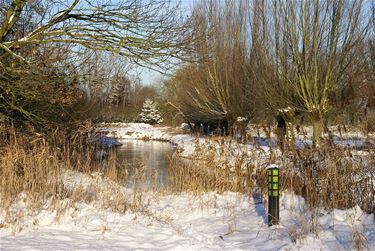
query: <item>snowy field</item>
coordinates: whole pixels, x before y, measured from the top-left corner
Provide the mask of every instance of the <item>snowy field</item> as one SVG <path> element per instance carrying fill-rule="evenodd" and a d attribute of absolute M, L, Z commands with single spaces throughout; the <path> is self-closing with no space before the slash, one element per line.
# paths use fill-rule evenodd
<path fill-rule="evenodd" d="M 374 216 L 365 214 L 358 208 L 346 211 L 336 210 L 330 213 L 322 211 L 321 216 L 318 220 L 319 225 L 317 235 L 310 233 L 305 234 L 301 232 L 309 216 L 304 207 L 303 199 L 297 196 L 285 195 L 281 198 L 281 223 L 279 227 L 268 227 L 266 220 L 266 210 L 260 200 L 231 193 L 219 194 L 210 193 L 200 197 L 185 195 L 158 196 L 152 199 L 147 206 L 149 212 L 128 213 L 122 214 L 114 213 L 108 210 L 99 210 L 91 205 L 79 204 L 67 211 L 57 220 L 54 212 L 41 211 L 32 219 L 38 221 L 38 225 L 31 226 L 16 234 L 10 229 L 1 229 L 1 250 L 353 250 L 353 229 L 357 229 L 367 239 L 370 251 L 375 248 L 375 233 Z M 301 214 L 299 219 L 294 217 Z"/>
<path fill-rule="evenodd" d="M 228 192 L 223 194 L 209 193 L 198 196 L 187 194 L 168 194 L 149 192 L 142 195 L 138 202 L 137 210 L 127 210 L 124 214 L 100 207 L 95 201 L 89 204 L 63 201 L 67 205 L 63 211 L 48 204 L 33 212 L 27 210 L 27 196 L 23 195 L 14 204 L 13 213 L 23 219 L 18 224 L 4 225 L 6 212 L 0 212 L 0 250 L 354 250 L 359 247 L 370 250 L 375 250 L 375 222 L 373 214 L 367 214 L 358 207 L 346 210 L 336 210 L 328 211 L 319 208 L 315 229 L 311 229 L 311 214 L 302 197 L 286 192 L 280 197 L 280 226 L 268 227 L 266 203 L 258 196 L 247 196 Z M 177 146 L 181 155 L 187 157 L 193 153 L 196 145 L 204 143 L 207 139 L 195 139 L 188 135 L 175 135 L 168 133 L 169 128 L 163 127 L 156 128 L 145 124 L 116 124 L 105 128 L 111 135 L 119 138 L 161 140 L 171 142 Z M 64 182 L 68 188 L 79 184 L 83 189 L 90 190 L 93 186 L 102 187 L 103 197 L 112 200 L 110 193 L 113 185 L 131 198 L 133 191 L 127 188 L 114 185 L 104 179 L 94 175 L 89 176 L 68 172 L 64 177 Z"/>

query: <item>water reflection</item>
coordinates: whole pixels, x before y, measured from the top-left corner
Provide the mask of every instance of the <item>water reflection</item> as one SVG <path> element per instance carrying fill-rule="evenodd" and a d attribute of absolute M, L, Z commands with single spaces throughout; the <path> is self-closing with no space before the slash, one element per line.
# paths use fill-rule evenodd
<path fill-rule="evenodd" d="M 119 140 L 123 145 L 117 148 L 117 160 L 120 162 L 126 162 L 128 167 L 129 175 L 129 186 L 133 186 L 134 176 L 134 168 L 143 164 L 146 174 L 146 178 L 150 178 L 155 171 L 157 172 L 157 181 L 158 185 L 162 185 L 166 187 L 168 184 L 168 170 L 169 158 L 173 153 L 175 151 L 175 147 L 171 144 L 166 142 L 150 141 L 132 140 Z M 150 183 L 146 180 L 145 182 Z"/>

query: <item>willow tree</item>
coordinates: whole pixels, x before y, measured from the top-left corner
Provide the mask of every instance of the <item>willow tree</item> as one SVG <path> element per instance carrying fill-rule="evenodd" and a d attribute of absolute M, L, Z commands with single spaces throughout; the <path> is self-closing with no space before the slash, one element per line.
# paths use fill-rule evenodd
<path fill-rule="evenodd" d="M 313 128 L 313 142 L 318 147 L 322 133 L 324 115 L 329 109 L 329 94 L 336 91 L 338 87 L 350 73 L 348 66 L 355 63 L 360 45 L 367 35 L 372 22 L 370 8 L 361 0 L 352 1 L 336 0 L 311 0 L 301 1 L 289 0 L 283 1 L 273 0 L 274 48 L 276 71 L 282 80 L 294 90 L 294 94 L 298 101 L 293 101 L 294 108 L 308 112 Z"/>
<path fill-rule="evenodd" d="M 167 83 L 167 87 L 172 91 L 171 100 L 172 106 L 176 108 L 187 117 L 200 120 L 227 120 L 230 127 L 237 116 L 249 116 L 251 113 L 251 87 L 247 77 L 248 55 L 248 46 L 246 43 L 246 37 L 249 32 L 248 17 L 249 5 L 247 1 L 212 1 L 202 1 L 194 10 L 195 29 L 196 33 L 199 38 L 194 44 L 195 50 L 192 56 L 195 63 L 188 65 L 176 72 L 173 78 Z"/>
<path fill-rule="evenodd" d="M 35 93 L 29 94 L 27 85 L 20 93 L 21 86 L 28 80 L 17 81 L 25 76 L 21 71 L 30 70 L 37 61 L 44 61 L 44 59 L 36 56 L 46 48 L 53 51 L 63 47 L 67 48 L 66 58 L 71 57 L 72 52 L 79 52 L 81 48 L 105 52 L 121 56 L 130 62 L 163 71 L 172 63 L 176 62 L 175 58 L 183 59 L 185 52 L 189 50 L 191 38 L 189 20 L 178 13 L 178 5 L 165 0 L 147 0 L 143 1 L 135 0 L 116 1 L 82 0 L 59 1 L 45 0 L 36 1 L 26 0 L 8 0 L 0 3 L 0 61 L 1 73 L 0 98 L 1 113 L 14 110 L 25 115 L 28 119 L 34 117 L 22 107 L 25 100 L 32 98 Z M 21 84 L 16 87 L 8 83 L 19 81 Z M 74 66 L 75 61 L 69 62 Z M 52 67 L 57 67 L 55 63 Z"/>

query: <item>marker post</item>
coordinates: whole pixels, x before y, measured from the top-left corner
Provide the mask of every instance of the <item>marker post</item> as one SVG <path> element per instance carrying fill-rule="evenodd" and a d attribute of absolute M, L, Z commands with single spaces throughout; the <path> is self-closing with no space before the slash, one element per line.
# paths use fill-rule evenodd
<path fill-rule="evenodd" d="M 271 166 L 267 168 L 268 178 L 268 224 L 269 226 L 276 225 L 279 223 L 279 172 L 280 169 L 275 165 L 271 165 Z"/>

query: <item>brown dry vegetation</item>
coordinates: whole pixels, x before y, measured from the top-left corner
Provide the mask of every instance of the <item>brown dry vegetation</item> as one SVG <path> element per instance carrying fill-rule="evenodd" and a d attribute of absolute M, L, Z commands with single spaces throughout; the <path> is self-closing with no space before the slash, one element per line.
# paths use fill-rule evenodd
<path fill-rule="evenodd" d="M 312 208 L 318 207 L 322 207 L 330 209 L 336 208 L 345 209 L 358 205 L 363 209 L 370 213 L 374 212 L 375 207 L 374 203 L 375 199 L 375 171 L 373 167 L 375 159 L 373 150 L 365 151 L 360 154 L 353 150 L 334 147 L 325 147 L 327 148 L 316 150 L 305 150 L 299 151 L 291 155 L 284 159 L 282 183 L 283 188 L 294 192 L 303 196 Z"/>
<path fill-rule="evenodd" d="M 252 195 L 254 193 L 267 194 L 267 178 L 266 167 L 275 161 L 281 165 L 281 191 L 290 191 L 303 196 L 310 208 L 319 208 L 332 209 L 336 208 L 347 209 L 357 205 L 369 213 L 373 213 L 375 209 L 375 172 L 374 167 L 375 159 L 374 150 L 364 150 L 360 152 L 352 149 L 329 146 L 319 149 L 310 149 L 285 151 L 283 155 L 276 149 L 271 149 L 271 156 L 265 158 L 260 148 L 256 148 L 250 153 L 246 151 L 238 144 L 222 144 L 218 150 L 209 145 L 201 146 L 190 161 L 176 157 L 172 158 L 169 169 L 169 190 L 176 192 L 189 191 L 198 194 L 210 191 L 222 192 L 231 191 Z"/>
<path fill-rule="evenodd" d="M 267 166 L 274 161 L 280 164 L 281 170 L 280 188 L 281 195 L 290 193 L 300 195 L 304 198 L 309 212 L 308 216 L 293 212 L 289 212 L 298 224 L 288 231 L 292 240 L 303 240 L 310 233 L 319 234 L 319 227 L 318 220 L 322 212 L 330 212 L 334 213 L 334 209 L 346 209 L 353 208 L 357 205 L 367 213 L 375 213 L 375 171 L 373 167 L 375 162 L 374 151 L 370 150 L 359 152 L 353 149 L 348 149 L 329 146 L 319 149 L 310 149 L 285 151 L 282 155 L 277 149 L 271 149 L 271 154 L 267 160 L 260 149 L 255 148 L 251 153 L 241 150 L 241 145 L 231 144 L 231 147 L 222 143 L 220 148 L 215 151 L 210 145 L 200 146 L 192 160 L 187 161 L 178 157 L 172 158 L 169 168 L 169 191 L 174 193 L 189 192 L 199 196 L 208 192 L 214 191 L 220 193 L 227 191 L 231 191 L 262 198 L 264 204 L 267 199 Z M 368 243 L 365 235 L 353 228 L 353 242 L 356 250 L 368 249 Z M 221 160 L 215 159 L 216 155 L 225 157 Z"/>
<path fill-rule="evenodd" d="M 80 202 L 91 203 L 100 208 L 109 208 L 116 212 L 124 212 L 128 210 L 137 210 L 141 205 L 140 198 L 143 190 L 137 188 L 145 176 L 141 165 L 134 167 L 132 181 L 128 176 L 128 171 L 125 164 L 116 162 L 116 155 L 111 155 L 107 160 L 97 161 L 92 157 L 96 154 L 95 144 L 90 143 L 91 139 L 89 135 L 93 133 L 93 129 L 82 127 L 72 135 L 62 130 L 56 131 L 46 136 L 38 134 L 21 134 L 12 128 L 2 128 L 1 135 L 0 178 L 0 196 L 1 206 L 0 211 L 5 211 L 5 224 L 15 224 L 21 221 L 28 214 L 32 214 L 41 208 L 47 208 L 52 211 L 58 210 L 57 216 Z M 124 187 L 130 180 L 135 187 L 131 193 Z M 22 210 L 18 207 L 19 203 L 24 203 Z M 28 212 L 21 214 L 19 210 Z M 150 186 L 156 186 L 150 182 Z"/>
<path fill-rule="evenodd" d="M 199 194 L 210 191 L 222 192 L 231 191 L 250 195 L 254 193 L 267 194 L 267 177 L 265 167 L 275 161 L 281 164 L 281 191 L 292 191 L 303 196 L 311 208 L 320 207 L 329 209 L 338 208 L 345 209 L 358 205 L 367 212 L 374 212 L 375 190 L 374 192 L 375 175 L 373 167 L 375 162 L 373 150 L 362 151 L 360 155 L 357 150 L 333 147 L 287 151 L 283 155 L 276 149 L 270 149 L 274 153 L 269 156 L 264 154 L 261 149 L 256 147 L 250 153 L 240 144 L 218 138 L 207 144 L 198 146 L 198 149 L 189 160 L 174 156 L 170 159 L 168 192 L 175 193 L 188 191 L 194 194 Z M 130 181 L 134 188 L 134 194 L 141 193 L 146 189 L 159 190 L 165 190 L 156 184 L 157 173 L 146 173 L 141 165 L 132 170 L 134 174 L 129 181 L 127 165 L 116 162 L 115 155 L 111 155 L 109 159 L 101 162 L 93 160 L 95 149 L 93 145 L 89 146 L 87 136 L 93 130 L 85 128 L 70 137 L 64 131 L 57 131 L 46 137 L 36 134 L 31 136 L 19 135 L 14 129 L 8 128 L 2 135 L 0 166 L 1 187 L 0 196 L 4 210 L 13 204 L 21 193 L 26 193 L 35 203 L 35 208 L 42 206 L 50 197 L 61 200 L 66 198 L 91 202 L 98 199 L 100 191 L 95 195 L 89 195 L 79 184 L 71 189 L 64 185 L 64 180 L 69 172 L 75 172 L 95 177 L 105 178 L 112 181 L 117 187 L 126 186 Z M 122 210 L 129 206 L 124 202 Z M 219 144 L 219 149 L 215 148 L 215 144 Z M 114 209 L 119 209 L 118 204 Z"/>

